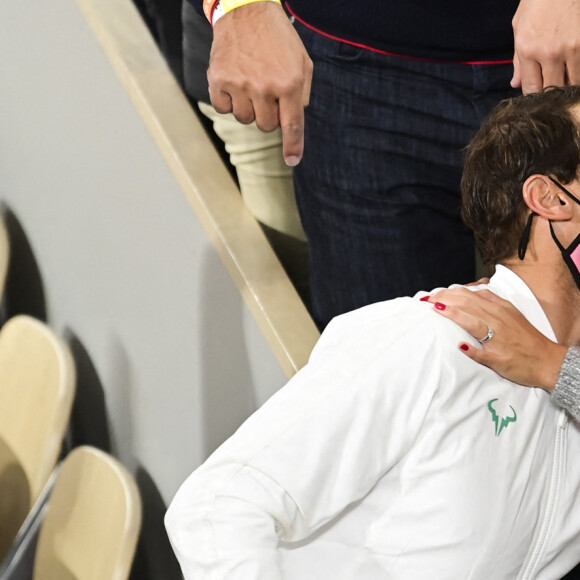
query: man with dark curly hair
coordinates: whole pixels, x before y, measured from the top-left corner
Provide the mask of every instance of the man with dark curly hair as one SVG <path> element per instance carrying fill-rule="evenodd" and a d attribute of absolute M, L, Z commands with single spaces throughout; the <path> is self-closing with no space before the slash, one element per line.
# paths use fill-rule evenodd
<path fill-rule="evenodd" d="M 453 322 L 435 314 L 442 304 L 430 304 L 424 294 L 377 303 L 335 318 L 322 335 L 307 366 L 263 406 L 184 483 L 171 504 L 165 522 L 186 579 L 365 579 L 556 579 L 569 572 L 580 558 L 580 430 L 543 390 L 518 386 L 460 353 L 459 343 L 478 349 L 479 342 Z M 580 342 L 580 178 L 580 87 L 569 87 L 513 99 L 496 108 L 468 149 L 463 182 L 463 213 L 482 248 L 484 260 L 496 268 L 486 288 L 512 303 L 544 335 L 567 346 Z M 489 328 L 481 343 L 493 341 L 494 329 Z"/>

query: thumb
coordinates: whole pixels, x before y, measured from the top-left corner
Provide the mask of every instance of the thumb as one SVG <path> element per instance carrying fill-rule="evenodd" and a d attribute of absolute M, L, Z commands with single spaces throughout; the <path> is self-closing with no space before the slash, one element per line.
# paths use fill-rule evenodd
<path fill-rule="evenodd" d="M 491 368 L 491 358 L 490 353 L 483 349 L 477 348 L 465 342 L 459 344 L 460 350 L 467 356 L 476 362 Z"/>

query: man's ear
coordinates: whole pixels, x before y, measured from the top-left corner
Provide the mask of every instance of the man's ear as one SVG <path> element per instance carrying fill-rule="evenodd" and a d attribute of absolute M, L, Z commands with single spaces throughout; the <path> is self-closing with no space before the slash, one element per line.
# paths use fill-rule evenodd
<path fill-rule="evenodd" d="M 569 199 L 546 175 L 536 174 L 529 177 L 524 183 L 522 191 L 524 200 L 531 211 L 546 219 L 553 221 L 565 221 L 571 219 L 573 214 L 573 209 Z"/>

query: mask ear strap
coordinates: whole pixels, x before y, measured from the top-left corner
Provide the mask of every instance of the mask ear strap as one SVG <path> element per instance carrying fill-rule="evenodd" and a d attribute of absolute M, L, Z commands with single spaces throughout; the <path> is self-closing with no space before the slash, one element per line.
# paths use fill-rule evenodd
<path fill-rule="evenodd" d="M 562 191 L 578 204 L 580 204 L 580 200 L 576 197 L 566 188 L 556 180 L 549 176 L 549 179 Z"/>
<path fill-rule="evenodd" d="M 549 221 L 549 224 L 551 235 L 554 241 L 561 251 L 561 252 L 565 252 L 565 249 L 559 241 L 555 234 L 552 223 L 553 222 Z"/>
<path fill-rule="evenodd" d="M 537 214 L 536 212 L 532 212 L 529 216 L 526 225 L 523 229 L 518 248 L 518 256 L 520 260 L 524 259 L 528 244 L 531 232 L 531 228 L 533 219 Z"/>

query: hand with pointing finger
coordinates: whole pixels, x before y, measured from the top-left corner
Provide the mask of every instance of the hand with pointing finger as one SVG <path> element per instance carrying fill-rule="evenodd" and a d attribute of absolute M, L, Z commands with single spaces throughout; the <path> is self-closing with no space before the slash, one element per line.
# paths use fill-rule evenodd
<path fill-rule="evenodd" d="M 312 63 L 301 41 L 281 6 L 274 1 L 255 2 L 236 8 L 219 19 L 215 26 L 208 73 L 209 89 L 212 104 L 219 113 L 233 112 L 237 120 L 247 125 L 254 121 L 261 130 L 268 132 L 280 126 L 283 134 L 283 152 L 286 163 L 291 166 L 297 165 L 302 158 L 304 146 L 304 109 L 309 103 L 312 72 Z"/>

